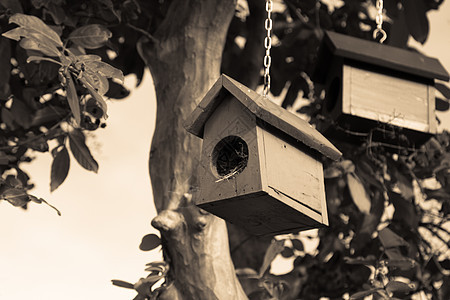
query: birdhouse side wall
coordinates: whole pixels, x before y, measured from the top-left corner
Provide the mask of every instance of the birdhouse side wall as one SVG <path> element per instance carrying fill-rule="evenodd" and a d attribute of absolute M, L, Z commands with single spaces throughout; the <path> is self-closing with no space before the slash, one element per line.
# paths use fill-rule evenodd
<path fill-rule="evenodd" d="M 237 100 L 230 95 L 222 101 L 209 118 L 205 124 L 204 129 L 202 153 L 198 168 L 199 178 L 199 186 L 198 191 L 195 197 L 195 202 L 199 205 L 253 193 L 262 190 L 261 178 L 259 167 L 259 157 L 257 141 L 256 122 L 255 117 Z M 230 173 L 225 174 L 219 174 L 218 170 L 217 161 L 221 164 L 226 163 L 227 155 L 230 155 L 230 149 L 236 145 L 228 145 L 227 137 L 236 137 L 246 143 L 248 157 L 243 159 L 248 159 L 244 168 L 235 170 L 231 167 Z M 247 156 L 240 143 L 237 144 L 236 154 L 240 155 Z M 222 154 L 219 152 L 220 157 L 218 157 L 217 149 L 225 145 L 226 153 Z M 230 158 L 236 161 L 236 156 Z"/>
<path fill-rule="evenodd" d="M 306 151 L 290 143 L 276 135 L 276 133 L 270 132 L 258 126 L 257 129 L 262 137 L 260 149 L 262 180 L 267 193 L 287 205 L 302 213 L 308 217 L 322 224 L 328 224 L 324 186 L 323 167 L 321 162 L 314 156 Z"/>
<path fill-rule="evenodd" d="M 343 65 L 342 112 L 350 115 L 357 116 L 380 122 L 424 132 L 436 133 L 436 124 L 434 112 L 434 87 L 427 84 L 409 80 L 402 78 L 374 72 L 348 65 Z"/>

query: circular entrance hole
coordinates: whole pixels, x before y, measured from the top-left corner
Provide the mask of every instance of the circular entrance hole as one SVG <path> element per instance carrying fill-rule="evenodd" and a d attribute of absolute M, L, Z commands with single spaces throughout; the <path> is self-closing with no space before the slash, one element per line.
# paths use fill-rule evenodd
<path fill-rule="evenodd" d="M 214 148 L 212 154 L 212 167 L 213 171 L 221 177 L 230 177 L 240 173 L 244 170 L 247 165 L 249 156 L 247 143 L 241 138 L 237 136 L 227 136 L 218 142 Z"/>
<path fill-rule="evenodd" d="M 330 85 L 328 91 L 327 89 L 325 100 L 325 104 L 327 112 L 331 112 L 335 107 L 338 101 L 338 99 L 340 91 L 341 82 L 340 78 L 336 77 L 337 78 L 334 78 Z"/>

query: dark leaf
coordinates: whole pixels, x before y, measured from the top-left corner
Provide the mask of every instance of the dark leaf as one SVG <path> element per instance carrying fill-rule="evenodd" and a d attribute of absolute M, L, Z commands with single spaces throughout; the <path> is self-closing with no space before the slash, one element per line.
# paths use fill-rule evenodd
<path fill-rule="evenodd" d="M 450 99 L 450 88 L 446 85 L 439 82 L 435 82 L 435 86 L 438 91 L 447 99 Z"/>
<path fill-rule="evenodd" d="M 117 99 L 122 99 L 127 97 L 128 95 L 129 97 L 130 92 L 127 88 L 122 85 L 115 82 L 111 80 L 109 80 L 109 89 L 106 93 L 105 96 L 110 98 Z"/>
<path fill-rule="evenodd" d="M 80 104 L 74 82 L 70 73 L 71 72 L 67 72 L 65 75 L 66 79 L 66 88 L 67 100 L 69 104 L 70 108 L 75 119 L 76 125 L 80 127 L 81 121 Z"/>
<path fill-rule="evenodd" d="M 31 121 L 31 126 L 40 126 L 46 123 L 49 123 L 57 121 L 64 119 L 67 114 L 67 112 L 63 109 L 59 107 L 51 106 L 50 105 L 36 111 Z"/>
<path fill-rule="evenodd" d="M 83 77 L 79 79 L 87 89 L 90 95 L 95 99 L 102 109 L 104 113 L 104 116 L 106 119 L 107 115 L 107 105 L 104 99 L 103 98 L 89 82 L 88 83 L 84 77 Z"/>
<path fill-rule="evenodd" d="M 87 170 L 92 171 L 96 173 L 98 172 L 98 164 L 92 156 L 89 149 L 85 143 L 85 137 L 83 133 L 77 129 L 73 129 L 75 130 L 69 132 L 69 142 L 71 151 L 73 155 L 77 161 L 81 166 Z"/>
<path fill-rule="evenodd" d="M 283 252 L 284 246 L 284 240 L 277 240 L 273 239 L 266 251 L 263 262 L 259 271 L 259 276 L 262 277 L 266 272 L 269 269 L 270 265 L 277 255 L 281 253 L 282 250 Z"/>
<path fill-rule="evenodd" d="M 116 10 L 114 7 L 112 0 L 97 0 L 98 2 L 103 4 L 120 22 L 121 20 L 121 16 L 120 11 Z M 127 2 L 126 0 L 125 2 Z"/>
<path fill-rule="evenodd" d="M 441 111 L 443 112 L 449 110 L 450 106 L 449 100 L 448 99 L 444 99 L 439 97 L 435 97 L 435 107 L 437 111 Z"/>
<path fill-rule="evenodd" d="M 139 249 L 143 251 L 149 251 L 154 249 L 160 245 L 161 245 L 161 240 L 157 235 L 153 234 L 146 234 L 142 239 Z"/>
<path fill-rule="evenodd" d="M 297 239 L 292 239 L 291 241 L 294 248 L 295 249 L 299 251 L 304 251 L 304 247 L 302 241 L 301 241 Z"/>
<path fill-rule="evenodd" d="M 50 189 L 52 193 L 55 190 L 63 183 L 67 176 L 70 168 L 70 159 L 68 151 L 66 147 L 62 146 L 60 151 L 57 152 L 53 159 L 51 170 L 51 174 Z"/>
<path fill-rule="evenodd" d="M 362 213 L 368 214 L 370 213 L 371 203 L 370 197 L 369 196 L 364 186 L 358 176 L 354 173 L 348 173 L 346 177 L 347 178 L 347 182 L 350 193 L 355 204 Z"/>
<path fill-rule="evenodd" d="M 378 236 L 380 240 L 381 243 L 385 249 L 396 247 L 405 246 L 409 246 L 409 244 L 401 237 L 395 233 L 390 229 L 386 227 L 379 232 Z"/>
<path fill-rule="evenodd" d="M 406 23 L 408 27 L 410 33 L 415 40 L 423 44 L 424 44 L 427 39 L 429 30 L 429 22 L 426 13 L 427 10 L 425 5 L 424 0 L 410 0 L 401 2 L 403 3 L 406 20 Z"/>
<path fill-rule="evenodd" d="M 288 258 L 292 257 L 293 255 L 294 257 L 294 252 L 292 248 L 288 247 L 284 247 L 284 248 L 280 253 L 283 257 Z"/>
<path fill-rule="evenodd" d="M 69 39 L 76 44 L 84 48 L 89 49 L 94 49 L 99 48 L 105 45 L 108 40 L 113 34 L 104 26 L 99 24 L 91 24 L 89 25 L 83 26 L 76 29 L 69 35 Z"/>
<path fill-rule="evenodd" d="M 407 227 L 413 229 L 411 230 L 416 230 L 418 226 L 419 222 L 419 218 L 416 212 L 415 207 L 411 200 L 407 200 L 399 194 L 391 191 L 388 191 L 389 198 L 394 206 L 395 210 L 393 218 L 395 220 L 403 223 L 407 225 Z"/>
<path fill-rule="evenodd" d="M 361 299 L 367 296 L 371 295 L 375 293 L 379 290 L 381 290 L 381 288 L 373 288 L 375 289 L 370 289 L 365 291 L 361 291 L 354 294 L 350 296 L 350 300 L 355 299 Z"/>
<path fill-rule="evenodd" d="M 9 202 L 14 206 L 16 206 L 21 207 L 25 205 L 30 201 L 28 195 L 24 189 L 23 188 L 19 188 L 13 187 L 15 188 L 8 188 L 2 192 L 1 196 L 0 194 L 0 199 L 3 199 Z"/>
<path fill-rule="evenodd" d="M 411 269 L 415 267 L 418 264 L 412 259 L 408 258 L 404 257 L 406 258 L 398 259 L 388 259 L 386 262 L 388 267 L 393 268 L 398 268 L 398 269 L 406 271 Z"/>
<path fill-rule="evenodd" d="M 10 58 L 11 60 L 11 52 L 10 41 L 5 38 L 0 38 L 0 54 L 1 52 L 0 61 L 0 100 L 7 100 L 11 93 L 10 85 L 9 84 L 11 69 Z"/>
<path fill-rule="evenodd" d="M 120 280 L 111 280 L 113 285 L 115 285 L 121 287 L 130 289 L 134 289 L 134 285 L 128 282 Z"/>
<path fill-rule="evenodd" d="M 15 130 L 16 126 L 17 126 L 15 122 L 14 121 L 14 117 L 9 109 L 8 109 L 4 107 L 1 110 L 1 121 L 11 130 Z"/>
<path fill-rule="evenodd" d="M 403 294 L 407 294 L 415 290 L 415 286 L 412 284 L 407 284 L 402 282 L 396 281 L 389 281 L 385 288 L 388 293 L 394 293 L 399 294 L 397 293 Z"/>
<path fill-rule="evenodd" d="M 23 13 L 23 10 L 20 1 L 14 0 L 0 0 L 0 4 L 5 8 L 10 10 L 13 13 Z"/>
<path fill-rule="evenodd" d="M 21 101 L 16 98 L 14 98 L 12 105 L 10 110 L 15 122 L 25 129 L 29 128 L 31 124 L 31 120 L 32 114 L 28 107 Z"/>

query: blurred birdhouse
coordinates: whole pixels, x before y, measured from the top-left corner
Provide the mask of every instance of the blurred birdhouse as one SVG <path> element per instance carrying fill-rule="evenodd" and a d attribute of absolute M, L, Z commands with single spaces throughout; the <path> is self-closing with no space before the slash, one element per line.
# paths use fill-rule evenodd
<path fill-rule="evenodd" d="M 339 137 L 350 140 L 358 140 L 369 137 L 374 141 L 382 142 L 386 145 L 413 147 L 419 146 L 428 140 L 437 130 L 435 111 L 434 80 L 438 79 L 448 81 L 450 76 L 437 59 L 431 58 L 415 52 L 332 32 L 325 33 L 318 55 L 318 64 L 312 78 L 315 82 L 324 84 L 326 93 L 322 113 L 324 121 L 317 128 L 327 136 Z"/>
<path fill-rule="evenodd" d="M 327 208 L 325 199 L 322 157 L 337 159 L 342 155 L 335 147 L 307 122 L 225 75 L 221 75 L 185 123 L 186 130 L 203 139 L 202 153 L 199 163 L 199 188 L 194 198 L 195 203 L 200 207 L 234 224 L 239 225 L 251 233 L 257 235 L 278 234 L 299 231 L 328 225 Z"/>

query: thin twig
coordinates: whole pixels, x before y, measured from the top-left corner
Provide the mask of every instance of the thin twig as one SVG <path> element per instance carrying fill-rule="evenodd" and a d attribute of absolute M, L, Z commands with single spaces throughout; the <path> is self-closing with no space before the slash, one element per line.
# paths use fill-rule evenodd
<path fill-rule="evenodd" d="M 130 27 L 132 29 L 141 33 L 153 42 L 156 43 L 159 41 L 149 33 L 143 29 L 142 29 L 131 24 L 126 24 L 126 26 Z"/>

